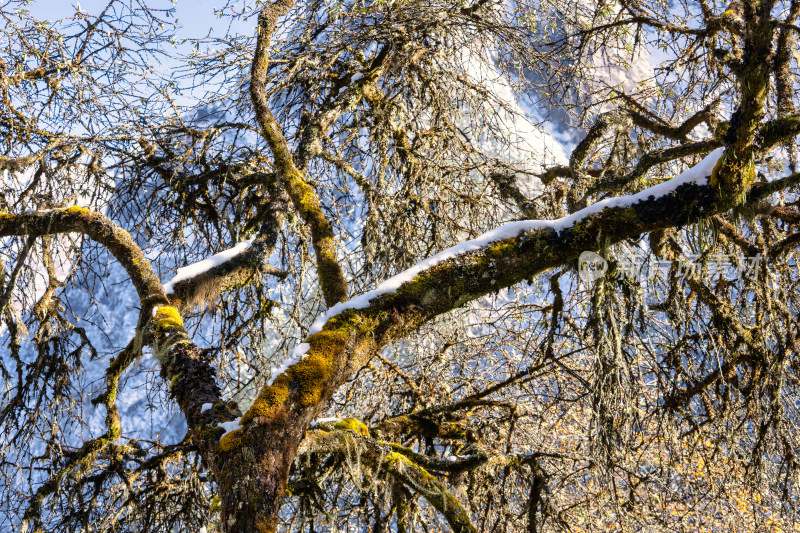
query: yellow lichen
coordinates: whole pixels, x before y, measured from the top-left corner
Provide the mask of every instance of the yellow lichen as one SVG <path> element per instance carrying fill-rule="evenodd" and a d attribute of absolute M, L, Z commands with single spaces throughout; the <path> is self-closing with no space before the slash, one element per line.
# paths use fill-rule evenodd
<path fill-rule="evenodd" d="M 215 496 L 211 499 L 210 503 L 209 510 L 213 513 L 218 511 L 220 507 L 221 503 L 219 496 Z"/>
<path fill-rule="evenodd" d="M 360 435 L 369 437 L 370 433 L 368 427 L 360 420 L 353 418 L 345 418 L 340 421 L 334 423 L 333 426 L 336 429 L 346 431 L 351 431 Z"/>
<path fill-rule="evenodd" d="M 304 359 L 287 370 L 292 382 L 298 384 L 298 391 L 299 401 L 303 406 L 314 405 L 320 401 L 323 391 L 323 387 L 331 375 L 332 366 L 329 358 L 317 353 L 312 353 Z"/>
<path fill-rule="evenodd" d="M 324 384 L 328 383 L 333 371 L 333 363 L 346 345 L 348 325 L 337 324 L 338 329 L 327 329 L 311 336 L 308 340 L 310 347 L 305 358 L 276 378 L 270 386 L 264 388 L 242 418 L 242 425 L 245 425 L 257 418 L 273 418 L 278 415 L 280 406 L 284 404 L 288 398 L 290 382 L 297 385 L 298 400 L 303 405 L 312 405 L 320 401 L 324 388 Z M 363 318 L 356 318 L 354 324 L 361 324 Z M 353 319 L 353 315 L 348 315 L 346 319 Z"/>
<path fill-rule="evenodd" d="M 390 452 L 386 457 L 386 464 L 388 468 L 403 466 L 414 467 L 415 465 L 407 458 L 401 454 L 396 452 Z"/>
<path fill-rule="evenodd" d="M 243 416 L 241 420 L 241 425 L 246 425 L 251 421 L 258 417 L 272 418 L 276 413 L 276 409 L 284 403 L 288 396 L 288 377 L 284 374 L 275 379 L 272 385 L 264 388 L 248 410 Z"/>
<path fill-rule="evenodd" d="M 182 319 L 177 309 L 172 306 L 162 306 L 157 309 L 157 311 L 153 319 L 156 324 L 156 331 L 165 331 L 173 329 L 178 329 L 183 330 L 184 326 Z"/>
<path fill-rule="evenodd" d="M 175 307 L 171 306 L 159 306 L 153 319 L 159 320 L 167 318 L 171 318 L 180 321 L 182 320 L 178 311 Z"/>
<path fill-rule="evenodd" d="M 343 324 L 339 329 L 333 330 L 324 330 L 309 337 L 308 342 L 310 346 L 308 354 L 325 354 L 329 357 L 333 354 L 338 353 L 344 349 L 348 335 L 346 331 L 347 326 Z"/>
<path fill-rule="evenodd" d="M 74 214 L 90 214 L 93 213 L 89 210 L 85 208 L 78 206 L 72 206 L 65 209 L 64 210 L 65 213 Z"/>
<path fill-rule="evenodd" d="M 504 256 L 513 253 L 517 252 L 518 248 L 515 243 L 515 239 L 507 239 L 492 243 L 488 249 L 488 255 L 493 256 Z"/>
<path fill-rule="evenodd" d="M 237 429 L 226 434 L 221 438 L 218 444 L 219 450 L 223 452 L 229 452 L 242 446 L 244 442 L 245 433 L 243 429 Z"/>
<path fill-rule="evenodd" d="M 269 525 L 263 522 L 256 522 L 255 527 L 255 529 L 256 533 L 271 533 L 273 530 Z"/>
<path fill-rule="evenodd" d="M 712 171 L 711 175 L 709 179 L 709 186 L 713 187 L 717 187 L 719 182 L 719 172 L 723 165 L 726 158 L 724 154 L 719 158 Z"/>

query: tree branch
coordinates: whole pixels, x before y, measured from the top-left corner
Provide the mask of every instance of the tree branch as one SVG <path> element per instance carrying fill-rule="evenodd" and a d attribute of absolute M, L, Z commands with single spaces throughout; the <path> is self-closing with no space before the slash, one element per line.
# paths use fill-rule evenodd
<path fill-rule="evenodd" d="M 333 229 L 322 211 L 318 197 L 311 186 L 306 182 L 302 173 L 295 165 L 287 141 L 269 107 L 265 82 L 269 60 L 269 45 L 271 37 L 275 30 L 278 19 L 288 12 L 294 6 L 294 0 L 279 0 L 261 10 L 258 19 L 257 42 L 251 72 L 250 93 L 257 120 L 274 156 L 276 166 L 279 175 L 294 206 L 311 230 L 312 241 L 317 259 L 320 283 L 326 303 L 331 306 L 347 298 L 347 284 L 338 261 Z"/>
<path fill-rule="evenodd" d="M 409 454 L 396 451 L 396 446 L 347 431 L 314 431 L 307 440 L 305 446 L 314 451 L 330 451 L 340 453 L 356 453 L 361 461 L 376 469 L 385 470 L 393 477 L 420 494 L 438 511 L 444 516 L 454 533 L 472 533 L 477 532 L 467 512 L 457 499 L 432 475 L 422 466 L 409 457 Z M 414 458 L 420 458 L 419 454 L 412 454 Z"/>
<path fill-rule="evenodd" d="M 258 273 L 268 273 L 283 279 L 288 274 L 268 264 L 267 260 L 275 248 L 288 206 L 288 199 L 285 192 L 277 187 L 270 186 L 270 196 L 258 234 L 249 248 L 226 261 L 192 277 L 170 284 L 169 296 L 171 303 L 183 312 L 187 311 L 195 305 L 212 299 L 223 292 L 239 288 L 246 284 Z"/>
<path fill-rule="evenodd" d="M 162 376 L 170 382 L 171 393 L 186 417 L 189 427 L 199 431 L 198 437 L 204 434 L 205 424 L 215 419 L 230 420 L 239 413 L 235 404 L 222 404 L 220 390 L 215 380 L 216 372 L 202 352 L 189 338 L 177 309 L 170 304 L 157 275 L 141 250 L 128 233 L 102 214 L 79 207 L 18 214 L 0 212 L 0 237 L 13 235 L 40 236 L 73 232 L 82 233 L 107 248 L 128 273 L 139 296 L 142 306 L 137 333 L 137 347 L 146 343 L 151 346 L 160 363 Z M 214 464 L 213 446 L 217 438 L 199 439 L 201 452 L 210 464 Z M 117 365 L 123 365 L 130 358 L 127 349 L 109 368 L 109 385 L 114 385 Z M 201 413 L 202 403 L 220 404 L 214 412 Z M 212 437 L 220 433 L 212 433 Z"/>
<path fill-rule="evenodd" d="M 435 317 L 478 297 L 511 285 L 574 259 L 584 250 L 594 250 L 653 230 L 690 223 L 715 212 L 717 197 L 715 188 L 677 177 L 672 187 L 647 190 L 635 196 L 602 202 L 558 221 L 526 221 L 503 227 L 500 231 L 463 244 L 453 251 L 445 252 L 384 284 L 392 289 L 379 289 L 331 309 L 312 326 L 311 333 L 297 355 L 303 359 L 290 367 L 263 390 L 241 421 L 243 428 L 268 427 L 289 417 L 300 424 L 310 424 L 321 406 L 340 385 L 384 345 L 402 336 Z M 708 158 L 699 166 L 708 174 L 716 159 Z M 248 431 L 245 438 L 259 439 L 259 431 Z"/>

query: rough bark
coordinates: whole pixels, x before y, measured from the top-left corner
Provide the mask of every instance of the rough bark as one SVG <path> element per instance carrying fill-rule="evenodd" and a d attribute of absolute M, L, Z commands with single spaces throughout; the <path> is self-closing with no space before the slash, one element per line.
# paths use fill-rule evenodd
<path fill-rule="evenodd" d="M 768 1 L 747 3 L 744 59 L 740 75 L 741 103 L 728 130 L 726 152 L 706 185 L 684 184 L 670 194 L 625 207 L 610 207 L 587 217 L 559 233 L 551 229 L 539 229 L 514 236 L 447 260 L 417 275 L 394 292 L 375 298 L 365 309 L 348 310 L 330 318 L 321 331 L 305 339 L 310 348 L 304 359 L 290 368 L 262 390 L 241 421 L 241 428 L 221 437 L 215 422 L 233 419 L 238 408 L 221 400 L 213 368 L 185 332 L 179 311 L 170 302 L 153 270 L 131 236 L 104 216 L 77 207 L 17 215 L 0 212 L 0 235 L 45 235 L 78 231 L 107 247 L 128 272 L 143 304 L 138 343 L 149 343 L 158 358 L 172 394 L 187 419 L 194 438 L 220 489 L 223 531 L 231 532 L 275 532 L 290 467 L 308 426 L 336 390 L 381 348 L 438 316 L 475 299 L 574 260 L 583 250 L 597 250 L 650 231 L 683 226 L 740 204 L 754 179 L 754 158 L 765 145 L 785 138 L 785 131 L 798 131 L 796 116 L 785 116 L 765 127 L 762 123 L 770 73 L 769 58 L 772 34 Z M 292 8 L 293 0 L 281 0 L 261 10 L 250 89 L 257 120 L 272 152 L 279 177 L 293 205 L 311 230 L 323 295 L 329 306 L 346 299 L 347 284 L 335 253 L 334 234 L 315 193 L 295 163 L 286 140 L 268 106 L 265 82 L 269 57 L 269 42 L 278 20 Z M 441 510 L 457 508 L 418 465 L 405 468 L 405 459 L 378 463 Z M 615 121 L 610 121 L 573 154 L 572 167 L 582 166 L 593 144 Z M 466 512 L 448 517 L 456 531 L 471 531 Z M 199 413 L 202 403 L 214 404 L 210 411 Z"/>
<path fill-rule="evenodd" d="M 216 382 L 216 371 L 202 351 L 189 338 L 177 309 L 171 305 L 154 270 L 128 232 L 103 215 L 80 207 L 66 208 L 20 214 L 0 212 L 0 237 L 16 235 L 41 236 L 73 232 L 83 234 L 107 248 L 128 273 L 142 303 L 142 309 L 135 339 L 111 364 L 107 373 L 108 390 L 97 400 L 113 406 L 116 392 L 116 383 L 127 362 L 146 344 L 151 347 L 160 364 L 162 377 L 170 383 L 170 392 L 183 413 L 202 455 L 213 470 L 216 465 L 216 442 L 223 431 L 211 423 L 234 419 L 239 414 L 237 404 L 222 402 L 220 389 Z M 119 437 L 118 424 L 111 420 L 110 431 L 105 439 L 91 441 L 86 449 L 76 456 L 74 468 L 90 460 Z M 53 487 L 47 485 L 38 494 L 42 497 L 49 491 L 57 490 L 58 479 L 53 477 Z M 214 404 L 213 410 L 201 414 L 201 406 L 205 403 Z M 108 416 L 115 418 L 113 410 Z"/>

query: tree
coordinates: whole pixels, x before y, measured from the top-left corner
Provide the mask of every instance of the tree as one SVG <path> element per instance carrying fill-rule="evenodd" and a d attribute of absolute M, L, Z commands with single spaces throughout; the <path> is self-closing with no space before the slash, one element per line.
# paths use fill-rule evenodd
<path fill-rule="evenodd" d="M 4 187 L 0 199 L 0 309 L 4 326 L 2 480 L 4 527 L 32 530 L 160 531 L 214 529 L 227 532 L 331 529 L 505 531 L 758 527 L 792 524 L 797 487 L 797 223 L 796 170 L 798 1 L 699 2 L 406 2 L 230 2 L 219 11 L 230 20 L 229 34 L 177 44 L 172 34 L 173 12 L 127 0 L 56 23 L 43 22 L 11 0 L 0 7 L 4 21 L 1 71 Z M 569 156 L 521 111 L 529 99 L 580 132 Z M 658 53 L 658 66 L 646 80 L 618 76 Z M 119 408 L 137 386 L 142 405 Z M 255 35 L 236 33 L 244 20 L 256 23 Z M 642 277 L 636 258 L 648 258 L 652 268 Z M 180 410 L 181 421 L 168 427 L 169 409 Z M 149 415 L 154 431 L 138 430 Z"/>

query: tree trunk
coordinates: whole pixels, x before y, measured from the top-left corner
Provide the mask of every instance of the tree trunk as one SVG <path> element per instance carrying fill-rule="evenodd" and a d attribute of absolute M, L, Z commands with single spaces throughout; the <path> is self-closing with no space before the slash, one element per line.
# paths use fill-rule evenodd
<path fill-rule="evenodd" d="M 278 526 L 278 514 L 286 489 L 289 471 L 308 422 L 304 420 L 288 424 L 275 424 L 257 427 L 252 430 L 239 429 L 226 435 L 221 439 L 214 467 L 221 500 L 221 530 L 227 533 L 274 533 Z"/>

